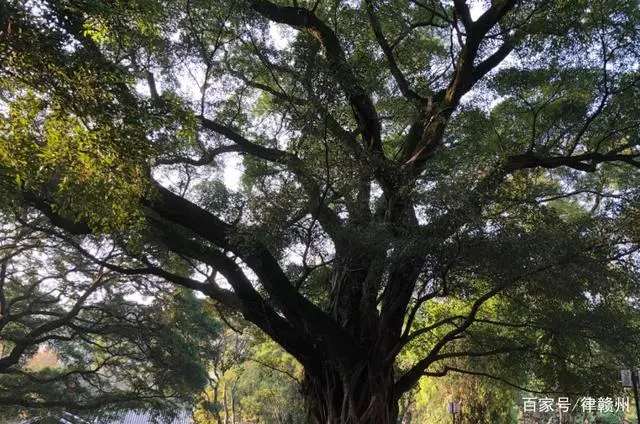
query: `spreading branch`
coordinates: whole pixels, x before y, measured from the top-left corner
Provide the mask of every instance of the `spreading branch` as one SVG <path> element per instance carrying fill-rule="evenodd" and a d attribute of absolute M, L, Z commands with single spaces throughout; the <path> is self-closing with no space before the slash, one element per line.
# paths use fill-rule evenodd
<path fill-rule="evenodd" d="M 519 155 L 515 155 L 508 158 L 507 167 L 510 172 L 522 169 L 542 168 L 551 169 L 565 166 L 571 168 L 581 171 L 590 172 L 594 172 L 599 164 L 621 162 L 640 168 L 640 162 L 638 158 L 640 154 L 636 153 L 623 154 L 614 151 L 607 153 L 587 153 L 568 156 L 553 156 L 545 157 L 532 152 Z"/>
<path fill-rule="evenodd" d="M 253 9 L 261 15 L 274 22 L 285 24 L 296 28 L 305 29 L 312 36 L 318 40 L 325 50 L 328 63 L 334 77 L 346 95 L 350 104 L 353 109 L 356 120 L 363 133 L 366 147 L 382 156 L 381 130 L 379 117 L 371 97 L 357 80 L 346 59 L 344 51 L 338 38 L 333 30 L 323 21 L 317 17 L 313 11 L 300 7 L 279 6 L 267 0 L 252 0 L 250 4 Z"/>

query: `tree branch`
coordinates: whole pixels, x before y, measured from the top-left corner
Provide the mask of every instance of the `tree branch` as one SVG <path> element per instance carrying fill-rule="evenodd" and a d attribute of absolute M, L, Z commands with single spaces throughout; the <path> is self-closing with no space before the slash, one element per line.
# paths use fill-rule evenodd
<path fill-rule="evenodd" d="M 396 82 L 401 92 L 407 99 L 415 102 L 420 105 L 422 105 L 425 99 L 410 88 L 409 84 L 405 77 L 399 68 L 395 59 L 392 49 L 384 35 L 373 5 L 373 0 L 365 0 L 367 13 L 376 38 L 387 60 L 390 71 Z"/>
<path fill-rule="evenodd" d="M 75 302 L 71 309 L 59 318 L 40 325 L 31 331 L 24 337 L 16 341 L 11 351 L 7 356 L 0 358 L 0 373 L 6 373 L 12 366 L 17 364 L 24 353 L 29 347 L 34 346 L 48 339 L 41 336 L 59 328 L 66 326 L 80 311 L 83 304 L 88 298 L 92 294 L 100 287 L 104 285 L 106 281 L 103 278 L 104 274 L 100 273 L 93 283 Z"/>
<path fill-rule="evenodd" d="M 228 145 L 214 148 L 207 150 L 201 158 L 197 159 L 186 157 L 174 157 L 158 158 L 154 161 L 153 165 L 166 165 L 185 164 L 195 166 L 202 166 L 211 164 L 214 161 L 215 157 L 221 154 L 233 152 L 244 152 L 244 149 L 238 145 Z"/>
<path fill-rule="evenodd" d="M 516 5 L 518 0 L 506 0 L 493 2 L 492 6 L 475 22 L 471 21 L 469 9 L 464 0 L 456 0 L 454 4 L 457 14 L 459 14 L 467 32 L 465 41 L 460 36 L 461 50 L 455 62 L 455 70 L 447 88 L 442 90 L 433 96 L 435 106 L 433 110 L 419 116 L 418 120 L 413 124 L 402 152 L 401 161 L 415 173 L 421 170 L 439 146 L 444 135 L 444 131 L 450 117 L 458 105 L 462 97 L 485 75 L 497 66 L 514 48 L 514 37 L 508 38 L 500 48 L 478 65 L 474 66 L 482 42 L 487 32 L 507 13 Z"/>
<path fill-rule="evenodd" d="M 468 370 L 461 369 L 461 368 L 446 366 L 443 370 L 432 372 L 424 371 L 423 376 L 430 376 L 441 377 L 446 375 L 450 372 L 455 372 L 470 375 L 484 377 L 499 381 L 509 386 L 525 392 L 537 394 L 550 394 L 554 393 L 569 394 L 574 394 L 576 393 L 559 392 L 551 390 L 536 390 L 524 387 L 517 384 L 513 383 L 506 379 L 488 373 Z"/>
<path fill-rule="evenodd" d="M 357 121 L 363 132 L 366 148 L 383 156 L 381 140 L 381 129 L 378 115 L 372 100 L 356 79 L 353 72 L 347 61 L 339 40 L 333 30 L 324 22 L 316 16 L 314 12 L 305 8 L 297 7 L 279 6 L 267 0 L 250 0 L 251 7 L 257 12 L 271 21 L 289 25 L 296 28 L 305 28 L 308 33 L 319 41 L 325 50 L 328 63 L 334 77 L 346 95 L 353 110 Z"/>
<path fill-rule="evenodd" d="M 303 383 L 302 381 L 290 372 L 286 370 L 281 369 L 268 363 L 252 357 L 253 358 L 249 358 L 249 360 L 255 362 L 260 365 L 271 370 L 278 372 L 288 377 L 298 384 L 301 387 Z"/>
<path fill-rule="evenodd" d="M 465 0 L 454 0 L 454 9 L 456 13 L 463 25 L 465 29 L 469 32 L 472 26 L 473 22 L 471 16 L 470 10 Z"/>
<path fill-rule="evenodd" d="M 604 163 L 621 162 L 629 164 L 640 169 L 640 161 L 636 158 L 640 157 L 639 153 L 625 154 L 613 152 L 605 153 L 587 153 L 570 156 L 564 156 L 544 157 L 531 152 L 526 154 L 515 155 L 508 158 L 507 165 L 508 172 L 512 172 L 516 170 L 541 167 L 542 168 L 551 169 L 564 166 L 581 171 L 590 172 L 596 171 L 598 164 Z"/>
<path fill-rule="evenodd" d="M 340 240 L 342 222 L 338 215 L 332 210 L 324 204 L 320 189 L 315 181 L 309 174 L 303 161 L 293 154 L 285 151 L 261 146 L 252 142 L 241 135 L 233 129 L 209 119 L 202 117 L 202 123 L 205 128 L 222 135 L 234 142 L 241 148 L 243 152 L 258 158 L 287 166 L 297 177 L 311 199 L 310 204 L 312 211 L 317 211 L 317 217 L 326 232 L 332 236 L 335 240 Z"/>
<path fill-rule="evenodd" d="M 321 335 L 336 356 L 344 358 L 353 356 L 356 351 L 355 346 L 341 327 L 326 314 L 297 291 L 273 256 L 265 247 L 258 244 L 254 246 L 243 246 L 231 240 L 237 239 L 231 227 L 200 207 L 158 185 L 157 188 L 160 196 L 150 202 L 149 206 L 163 218 L 190 230 L 219 247 L 234 253 L 240 258 L 253 270 L 268 293 L 281 308 L 283 312 L 299 330 L 305 331 L 310 327 L 315 329 L 315 334 Z M 228 271 L 235 276 L 228 282 L 239 284 L 234 281 L 246 278 L 235 263 L 228 263 Z M 238 289 L 248 289 L 247 284 L 238 285 Z M 219 257 L 220 261 L 227 262 L 228 258 Z M 248 290 L 245 296 L 254 296 Z"/>
<path fill-rule="evenodd" d="M 525 346 L 509 346 L 498 348 L 493 349 L 485 351 L 470 351 L 448 352 L 438 354 L 435 358 L 434 362 L 450 358 L 454 358 L 463 357 L 473 358 L 489 356 L 493 356 L 505 353 L 510 353 L 532 349 L 536 345 L 529 345 Z"/>

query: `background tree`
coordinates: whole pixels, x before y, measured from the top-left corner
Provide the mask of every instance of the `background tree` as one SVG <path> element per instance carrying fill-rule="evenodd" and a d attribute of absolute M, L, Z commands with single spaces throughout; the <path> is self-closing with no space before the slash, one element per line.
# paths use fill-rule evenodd
<path fill-rule="evenodd" d="M 234 403 L 238 400 L 235 394 L 238 376 L 242 371 L 237 371 L 248 358 L 250 339 L 242 336 L 241 332 L 229 328 L 221 334 L 216 343 L 219 354 L 211 362 L 209 372 L 209 382 L 198 405 L 198 422 L 211 422 L 215 420 L 218 424 L 229 423 L 236 418 Z"/>
<path fill-rule="evenodd" d="M 117 409 L 140 407 L 179 410 L 191 401 L 193 394 L 204 388 L 209 360 L 217 355 L 215 340 L 219 327 L 218 322 L 212 318 L 205 301 L 195 298 L 193 293 L 172 287 L 161 281 L 147 276 L 122 275 L 99 263 L 106 260 L 116 263 L 123 259 L 113 244 L 105 240 L 84 240 L 83 245 L 95 252 L 88 258 L 79 245 L 53 237 L 42 220 L 30 219 L 17 226 L 13 223 L 4 223 L 0 237 L 0 400 L 2 415 L 6 419 L 29 412 L 33 415 L 45 410 L 71 411 Z M 33 361 L 45 354 L 50 359 L 45 363 Z"/>
<path fill-rule="evenodd" d="M 196 421 L 201 424 L 216 423 L 229 424 L 247 422 L 259 422 L 267 424 L 298 424 L 306 421 L 306 412 L 301 394 L 302 382 L 302 369 L 299 363 L 276 344 L 249 326 L 237 326 L 232 329 L 228 329 L 225 334 L 217 339 L 217 347 L 220 352 L 210 371 L 210 383 L 203 394 L 194 414 Z"/>
<path fill-rule="evenodd" d="M 7 210 L 35 208 L 68 234 L 106 238 L 128 255 L 131 262 L 119 270 L 109 261 L 103 265 L 127 274 L 136 270 L 206 294 L 223 308 L 240 312 L 304 365 L 304 391 L 315 422 L 389 424 L 398 416 L 398 399 L 424 376 L 439 376 L 451 371 L 450 358 L 529 354 L 548 364 L 541 376 L 568 391 L 583 364 L 571 361 L 573 353 L 636 363 L 626 352 L 637 341 L 638 141 L 638 9 L 635 1 L 497 1 L 365 0 L 356 2 L 148 0 L 112 4 L 98 0 L 8 0 L 0 6 L 3 118 L 0 134 L 0 164 Z M 234 158 L 241 175 L 237 186 L 223 176 L 223 157 Z M 412 345 L 421 344 L 423 353 L 401 367 L 395 359 Z M 184 263 L 189 272 L 174 272 L 162 259 L 172 255 Z M 580 344 L 558 343 L 565 331 L 580 331 Z M 541 338 L 533 340 L 515 329 L 533 326 Z M 499 299 L 505 310 L 486 311 L 491 299 Z M 453 309 L 441 308 L 453 299 Z"/>

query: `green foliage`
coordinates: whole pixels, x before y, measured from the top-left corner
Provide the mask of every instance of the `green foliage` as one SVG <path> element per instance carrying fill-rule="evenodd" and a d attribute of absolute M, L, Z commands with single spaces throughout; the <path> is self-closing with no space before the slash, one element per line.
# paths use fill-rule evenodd
<path fill-rule="evenodd" d="M 215 342 L 221 326 L 212 316 L 211 306 L 205 301 L 184 290 L 175 290 L 161 282 L 133 277 L 125 278 L 109 269 L 94 263 L 95 259 L 79 252 L 73 247 L 74 241 L 53 237 L 39 220 L 32 220 L 18 228 L 10 224 L 3 225 L 0 248 L 3 270 L 0 280 L 0 302 L 3 307 L 0 319 L 0 352 L 2 372 L 0 380 L 2 410 L 8 418 L 18 414 L 39 415 L 51 408 L 83 409 L 147 407 L 171 409 L 190 400 L 194 394 L 202 390 L 207 382 L 209 360 L 218 354 Z M 112 246 L 98 239 L 81 241 L 97 255 L 108 254 L 114 259 L 117 255 Z"/>
<path fill-rule="evenodd" d="M 442 412 L 428 406 L 458 396 L 470 407 L 464 421 L 501 422 L 509 420 L 518 393 L 507 386 L 611 396 L 616 387 L 618 367 L 639 365 L 633 350 L 640 339 L 638 296 L 640 194 L 639 9 L 632 0 L 488 1 L 464 2 L 369 0 L 356 2 L 157 0 L 119 1 L 95 0 L 6 0 L 0 6 L 0 192 L 11 231 L 21 228 L 17 216 L 38 221 L 44 245 L 28 246 L 49 258 L 1 256 L 24 274 L 24 279 L 8 277 L 4 295 L 16 299 L 32 293 L 38 314 L 16 300 L 24 315 L 0 327 L 8 349 L 27 344 L 6 369 L 21 370 L 40 345 L 49 345 L 63 360 L 64 370 L 80 375 L 108 359 L 111 373 L 125 388 L 93 376 L 67 397 L 76 403 L 100 393 L 173 394 L 185 399 L 207 385 L 199 397 L 198 418 L 206 423 L 234 416 L 271 422 L 303 422 L 296 379 L 304 379 L 318 399 L 306 399 L 323 422 L 389 420 L 397 397 L 420 384 L 415 405 L 407 394 L 401 403 L 425 420 L 443 420 Z M 2 374 L 0 382 L 24 400 L 49 402 L 69 387 L 59 369 L 44 369 L 34 373 L 52 383 L 50 392 L 37 391 L 20 372 Z M 249 319 L 275 341 L 221 332 L 212 311 Z M 70 311 L 73 317 L 44 340 L 28 336 L 31 331 Z M 55 279 L 54 289 L 40 283 L 39 268 Z M 99 280 L 99 296 L 81 298 Z M 167 282 L 208 295 L 205 301 Z M 108 326 L 95 334 L 82 321 Z M 81 269 L 77 278 L 64 274 L 69 267 Z M 228 183 L 232 166 L 240 184 Z"/>
<path fill-rule="evenodd" d="M 451 416 L 447 409 L 448 402 L 460 402 L 461 412 L 457 419 L 462 424 L 482 423 L 495 424 L 516 422 L 518 403 L 519 398 L 516 390 L 503 387 L 493 382 L 470 376 L 453 375 L 438 379 L 424 380 L 420 385 L 418 393 L 416 393 L 414 403 L 408 411 L 413 422 L 428 422 L 436 424 L 445 424 L 451 422 Z"/>
<path fill-rule="evenodd" d="M 132 225 L 130 220 L 138 218 L 138 200 L 146 193 L 145 172 L 138 158 L 129 156 L 125 159 L 122 152 L 118 151 L 119 144 L 109 144 L 105 140 L 116 141 L 121 135 L 111 127 L 88 122 L 67 113 L 61 105 L 39 97 L 32 92 L 27 92 L 12 99 L 7 115 L 3 120 L 3 130 L 0 139 L 0 164 L 20 189 L 35 190 L 47 190 L 60 213 L 71 215 L 77 220 L 89 220 L 93 226 L 102 230 L 109 227 L 122 228 Z"/>
<path fill-rule="evenodd" d="M 237 422 L 248 421 L 257 421 L 269 424 L 296 424 L 305 422 L 304 402 L 300 393 L 302 369 L 299 363 L 274 343 L 257 334 L 254 329 L 248 327 L 243 329 L 243 334 L 238 334 L 230 330 L 219 339 L 220 357 L 214 361 L 211 371 L 212 379 L 203 394 L 194 414 L 197 423 L 204 424 L 233 420 Z"/>

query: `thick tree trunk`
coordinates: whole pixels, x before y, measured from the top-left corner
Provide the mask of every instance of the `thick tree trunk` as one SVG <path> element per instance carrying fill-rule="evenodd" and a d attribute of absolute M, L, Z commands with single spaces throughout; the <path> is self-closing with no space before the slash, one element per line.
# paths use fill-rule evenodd
<path fill-rule="evenodd" d="M 395 424 L 398 416 L 398 408 L 397 399 L 393 390 L 394 384 L 392 368 L 373 367 L 364 360 L 348 369 L 342 369 L 334 363 L 328 362 L 319 363 L 312 367 L 305 367 L 304 394 L 308 403 L 309 413 L 309 422 L 313 424 Z"/>
<path fill-rule="evenodd" d="M 305 370 L 304 393 L 309 411 L 309 424 L 396 424 L 399 413 L 398 402 L 393 371 L 393 359 L 400 336 L 399 327 L 392 318 L 394 313 L 403 312 L 409 299 L 402 291 L 394 290 L 399 284 L 410 292 L 415 283 L 414 275 L 393 270 L 389 274 L 387 295 L 394 297 L 382 305 L 383 312 L 389 311 L 387 318 L 379 310 L 377 296 L 383 283 L 384 268 L 377 265 L 377 253 L 368 246 L 352 244 L 348 246 L 340 245 L 336 247 L 335 261 L 330 283 L 329 314 L 352 340 L 355 353 L 349 352 L 342 356 L 332 354 L 331 350 L 318 346 L 314 356 L 299 359 Z M 386 304 L 394 304 L 392 308 Z"/>

